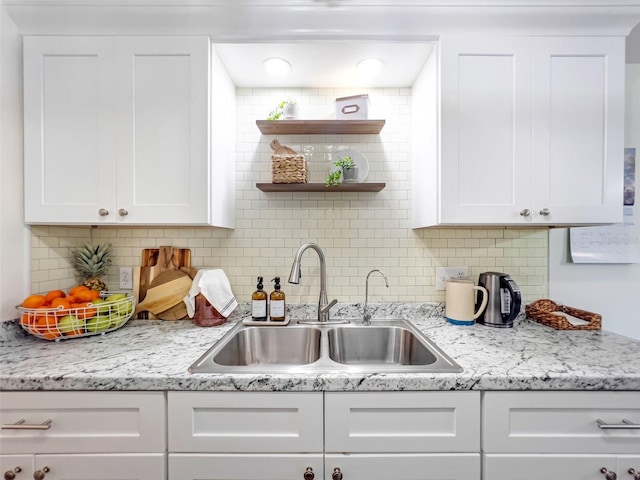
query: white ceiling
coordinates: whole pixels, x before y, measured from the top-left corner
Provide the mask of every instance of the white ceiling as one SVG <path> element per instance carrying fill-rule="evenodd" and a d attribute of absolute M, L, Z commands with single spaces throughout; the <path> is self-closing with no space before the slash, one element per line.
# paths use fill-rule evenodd
<path fill-rule="evenodd" d="M 217 44 L 215 49 L 236 86 L 244 87 L 407 87 L 412 85 L 433 50 L 432 44 L 427 42 L 417 43 L 389 43 L 377 41 L 364 43 L 360 42 L 270 43 L 235 44 Z M 356 65 L 359 60 L 372 57 L 380 59 L 385 63 L 382 71 L 377 75 L 369 79 L 361 78 L 356 71 Z M 278 57 L 286 59 L 293 67 L 288 75 L 279 77 L 271 76 L 264 71 L 262 63 L 268 57 Z"/>
<path fill-rule="evenodd" d="M 209 35 L 216 46 L 216 51 L 238 87 L 391 87 L 410 86 L 431 53 L 431 42 L 444 35 L 469 34 L 513 35 L 627 35 L 640 21 L 640 0 L 0 0 L 3 10 L 8 13 L 22 34 L 71 35 Z M 368 56 L 380 57 L 386 65 L 382 74 L 368 81 L 357 78 L 354 73 L 355 63 Z M 270 78 L 262 70 L 262 61 L 269 56 L 285 57 L 294 67 L 289 77 Z M 640 27 L 636 27 L 627 42 L 627 62 L 640 62 Z"/>

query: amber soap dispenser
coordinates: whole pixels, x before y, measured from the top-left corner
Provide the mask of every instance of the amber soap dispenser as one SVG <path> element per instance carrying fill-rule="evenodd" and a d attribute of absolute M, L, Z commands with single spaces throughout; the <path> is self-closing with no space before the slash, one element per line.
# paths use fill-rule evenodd
<path fill-rule="evenodd" d="M 280 277 L 276 277 L 271 281 L 275 282 L 274 289 L 270 295 L 270 321 L 284 321 L 286 308 L 285 303 L 285 293 L 281 289 L 280 281 Z"/>
<path fill-rule="evenodd" d="M 267 293 L 263 289 L 263 277 L 258 276 L 257 279 L 257 290 L 253 292 L 252 297 L 252 321 L 267 321 Z"/>

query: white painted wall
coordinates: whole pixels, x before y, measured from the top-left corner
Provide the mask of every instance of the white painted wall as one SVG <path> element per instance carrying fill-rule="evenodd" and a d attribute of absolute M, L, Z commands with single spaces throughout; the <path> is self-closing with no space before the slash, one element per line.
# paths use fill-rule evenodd
<path fill-rule="evenodd" d="M 567 262 L 568 233 L 566 229 L 550 230 L 549 239 L 549 297 L 564 304 L 600 313 L 603 317 L 603 329 L 634 338 L 640 339 L 640 264 L 615 264 L 606 265 L 584 264 L 574 264 Z M 640 64 L 626 64 L 626 75 L 625 144 L 627 148 L 636 147 L 636 193 L 635 220 L 638 237 L 640 238 Z"/>
<path fill-rule="evenodd" d="M 17 317 L 17 312 L 15 308 L 16 300 L 24 297 L 29 289 L 29 261 L 30 231 L 23 223 L 22 185 L 23 183 L 22 160 L 22 40 L 17 28 L 3 9 L 0 13 L 0 182 L 0 321 L 9 320 Z"/>

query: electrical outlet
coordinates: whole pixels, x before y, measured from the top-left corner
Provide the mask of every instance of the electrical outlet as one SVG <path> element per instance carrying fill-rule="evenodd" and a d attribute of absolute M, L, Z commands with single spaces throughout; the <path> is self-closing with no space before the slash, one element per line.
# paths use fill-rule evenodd
<path fill-rule="evenodd" d="M 436 267 L 436 290 L 445 290 L 446 282 L 447 280 L 452 278 L 457 279 L 468 279 L 468 267 Z"/>
<path fill-rule="evenodd" d="M 119 289 L 132 289 L 133 287 L 132 271 L 132 267 L 120 267 L 119 272 Z"/>

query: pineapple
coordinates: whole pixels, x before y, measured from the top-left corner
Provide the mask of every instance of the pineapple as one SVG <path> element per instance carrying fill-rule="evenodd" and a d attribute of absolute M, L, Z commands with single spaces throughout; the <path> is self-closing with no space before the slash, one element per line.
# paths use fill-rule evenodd
<path fill-rule="evenodd" d="M 71 252 L 72 258 L 72 263 L 76 273 L 83 285 L 93 290 L 102 291 L 107 291 L 107 285 L 99 278 L 107 273 L 108 269 L 112 263 L 111 254 L 112 256 L 112 247 L 110 243 L 103 244 L 96 247 L 89 243 L 83 245 L 85 246 L 73 248 Z"/>

